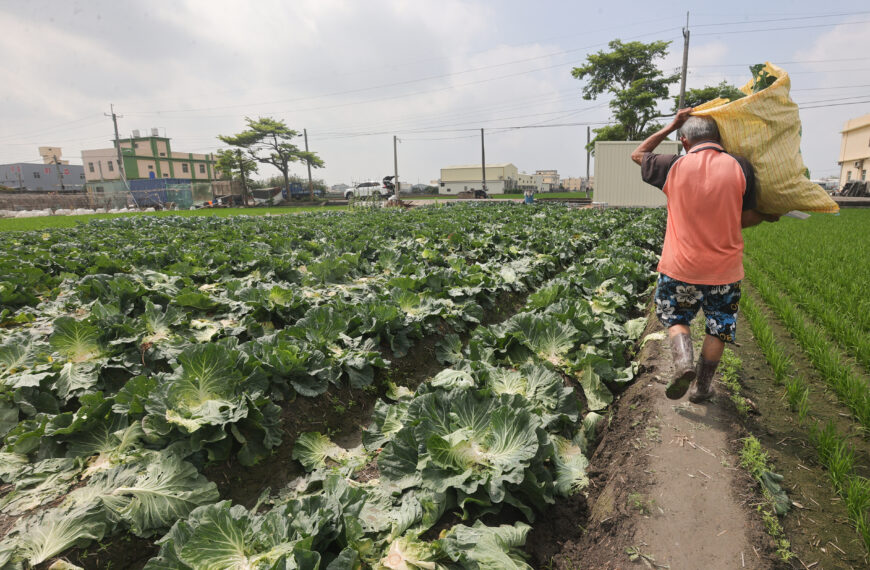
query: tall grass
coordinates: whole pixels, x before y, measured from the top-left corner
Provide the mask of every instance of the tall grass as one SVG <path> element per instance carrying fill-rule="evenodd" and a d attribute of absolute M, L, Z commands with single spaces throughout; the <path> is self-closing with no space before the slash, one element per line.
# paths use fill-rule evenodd
<path fill-rule="evenodd" d="M 825 381 L 833 390 L 843 404 L 847 406 L 864 429 L 870 428 L 870 393 L 866 379 L 856 375 L 850 367 L 842 362 L 840 352 L 827 338 L 825 332 L 816 325 L 809 323 L 799 309 L 794 306 L 791 301 L 754 262 L 749 261 L 745 264 L 747 276 L 756 288 L 765 302 L 785 325 L 791 335 L 803 349 L 807 357 Z"/>
<path fill-rule="evenodd" d="M 774 258 L 765 257 L 757 262 L 766 268 L 770 274 L 774 275 L 778 286 L 789 294 L 793 301 L 798 305 L 817 323 L 863 366 L 866 371 L 870 371 L 870 331 L 863 329 L 858 323 L 857 312 L 854 305 L 846 307 L 840 306 L 845 300 L 838 294 L 836 303 L 826 296 L 827 284 L 823 277 L 815 275 L 815 280 L 804 274 L 797 276 L 793 270 Z"/>
<path fill-rule="evenodd" d="M 828 471 L 834 490 L 844 501 L 849 518 L 862 540 L 866 550 L 870 553 L 870 480 L 856 474 L 854 468 L 854 454 L 845 439 L 830 421 L 822 428 L 811 426 L 809 430 L 809 438 L 816 451 L 819 461 Z M 772 329 L 751 296 L 744 294 L 741 300 L 741 309 L 765 357 L 773 369 L 775 361 L 782 369 L 777 373 L 783 380 L 790 409 L 798 413 L 799 421 L 804 423 L 810 412 L 809 388 L 805 379 L 794 371 L 791 359 L 775 341 Z M 744 443 L 744 452 L 753 451 L 754 445 Z"/>

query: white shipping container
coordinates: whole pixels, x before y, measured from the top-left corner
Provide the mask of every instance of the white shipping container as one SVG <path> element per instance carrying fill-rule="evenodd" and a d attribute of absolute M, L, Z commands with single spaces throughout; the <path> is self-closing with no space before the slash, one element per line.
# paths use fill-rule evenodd
<path fill-rule="evenodd" d="M 594 201 L 605 202 L 611 206 L 627 206 L 660 207 L 666 205 L 666 198 L 661 190 L 642 181 L 640 167 L 631 160 L 631 154 L 641 142 L 627 141 L 610 141 L 595 143 L 595 171 Z M 677 154 L 682 145 L 675 141 L 663 141 L 655 151 L 662 154 Z"/>

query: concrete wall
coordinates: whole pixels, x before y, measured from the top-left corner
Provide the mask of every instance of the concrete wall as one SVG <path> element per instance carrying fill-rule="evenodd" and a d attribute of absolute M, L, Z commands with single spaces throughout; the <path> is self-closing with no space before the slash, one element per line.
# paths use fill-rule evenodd
<path fill-rule="evenodd" d="M 478 190 L 483 187 L 479 178 L 477 181 L 442 182 L 442 185 L 439 189 L 439 194 L 457 194 L 464 191 L 469 191 L 474 189 Z M 495 180 L 491 181 L 487 178 L 487 191 L 491 194 L 501 194 L 505 193 L 505 180 Z"/>
<path fill-rule="evenodd" d="M 595 169 L 594 174 L 596 183 L 594 198 L 595 202 L 604 202 L 612 206 L 634 206 L 657 207 L 666 205 L 666 198 L 661 190 L 642 181 L 640 167 L 631 160 L 630 155 L 641 142 L 622 141 L 618 142 L 596 142 L 595 147 Z M 665 141 L 656 149 L 657 153 L 676 154 L 682 146 L 677 141 Z"/>

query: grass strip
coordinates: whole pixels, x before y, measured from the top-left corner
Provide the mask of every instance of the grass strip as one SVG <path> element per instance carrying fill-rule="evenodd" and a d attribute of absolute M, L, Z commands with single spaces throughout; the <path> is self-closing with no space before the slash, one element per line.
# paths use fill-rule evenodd
<path fill-rule="evenodd" d="M 832 421 L 823 428 L 818 428 L 815 424 L 810 427 L 809 438 L 816 450 L 820 463 L 827 468 L 835 491 L 844 500 L 850 520 L 863 541 L 866 550 L 870 553 L 870 480 L 854 473 L 854 455 L 843 436 L 836 429 Z M 805 379 L 795 373 L 790 357 L 774 342 L 772 329 L 751 296 L 744 295 L 741 300 L 741 307 L 765 357 L 772 368 L 777 363 L 788 362 L 782 375 L 790 408 L 798 413 L 799 422 L 803 425 L 809 414 L 809 388 Z"/>
<path fill-rule="evenodd" d="M 731 350 L 726 348 L 721 358 L 718 370 L 721 376 L 721 381 L 729 391 L 731 401 L 733 402 L 738 412 L 742 417 L 746 417 L 751 409 L 751 406 L 747 403 L 746 398 L 741 395 L 740 372 L 742 368 L 742 360 Z"/>
<path fill-rule="evenodd" d="M 753 435 L 743 439 L 743 444 L 739 454 L 741 467 L 747 470 L 758 482 L 765 500 L 763 504 L 757 505 L 757 510 L 761 515 L 766 531 L 775 541 L 777 554 L 783 562 L 788 562 L 794 555 L 791 551 L 791 545 L 787 538 L 777 515 L 773 498 L 761 479 L 765 472 L 773 472 L 769 462 L 769 456 L 762 448 L 760 443 Z"/>
<path fill-rule="evenodd" d="M 228 217 L 240 215 L 253 216 L 295 214 L 312 211 L 335 211 L 348 210 L 347 206 L 302 206 L 298 207 L 273 207 L 229 208 L 186 210 L 165 210 L 149 212 L 102 213 L 75 215 L 61 215 L 19 218 L 8 218 L 0 219 L 0 232 L 7 231 L 26 231 L 74 227 L 81 223 L 86 223 L 92 220 L 122 218 L 140 216 L 167 217 L 171 216 L 192 217 Z"/>
<path fill-rule="evenodd" d="M 864 429 L 870 428 L 870 391 L 868 391 L 866 379 L 857 376 L 850 367 L 843 364 L 840 353 L 826 337 L 825 331 L 817 325 L 807 322 L 802 312 L 793 305 L 790 298 L 781 291 L 754 262 L 750 261 L 745 264 L 746 274 L 764 301 L 785 325 L 791 335 L 803 349 L 807 357 L 825 381 L 834 391 L 842 403 L 847 406 Z"/>

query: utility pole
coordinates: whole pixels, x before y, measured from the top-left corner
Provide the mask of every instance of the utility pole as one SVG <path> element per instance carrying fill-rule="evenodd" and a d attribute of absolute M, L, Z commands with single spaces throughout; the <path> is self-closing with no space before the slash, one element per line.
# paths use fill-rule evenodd
<path fill-rule="evenodd" d="M 587 134 L 586 157 L 586 197 L 588 197 L 589 189 L 588 191 L 590 180 L 590 154 L 589 146 L 591 143 L 591 127 L 587 124 Z"/>
<path fill-rule="evenodd" d="M 482 181 L 483 191 L 486 192 L 487 190 L 486 180 L 485 163 L 485 151 L 484 130 L 485 129 L 481 128 L 481 144 L 482 160 L 481 158 L 482 164 Z"/>
<path fill-rule="evenodd" d="M 678 108 L 683 108 L 685 101 L 686 82 L 687 74 L 687 68 L 689 44 L 690 33 L 689 28 L 689 13 L 687 10 L 686 26 L 682 31 L 684 39 L 684 47 L 682 65 L 682 69 L 680 90 Z"/>
<path fill-rule="evenodd" d="M 129 187 L 127 184 L 120 144 L 117 118 L 122 118 L 124 116 L 116 115 L 114 111 L 113 105 L 110 104 L 111 114 L 104 114 L 104 115 L 112 118 L 114 127 L 115 141 L 120 178 L 125 184 L 129 191 Z"/>
<path fill-rule="evenodd" d="M 394 135 L 393 138 L 394 162 L 394 177 L 395 191 L 395 195 L 398 199 L 400 195 L 400 189 L 398 173 L 397 148 L 398 137 Z"/>
<path fill-rule="evenodd" d="M 63 192 L 65 189 L 62 172 L 60 168 L 59 161 L 56 154 L 53 156 L 53 160 L 56 167 L 56 171 L 58 176 L 61 189 Z"/>
<path fill-rule="evenodd" d="M 237 149 L 237 157 L 242 183 L 243 197 L 244 205 L 247 206 L 247 191 L 246 180 L 244 170 L 244 164 L 242 155 L 240 149 Z M 289 188 L 288 190 L 288 198 L 289 196 Z"/>
<path fill-rule="evenodd" d="M 312 180 L 310 160 L 306 159 L 308 175 L 308 185 L 310 197 L 312 201 L 314 200 L 313 185 Z M 307 129 L 303 129 L 305 148 L 306 153 L 309 151 L 307 133 Z"/>

